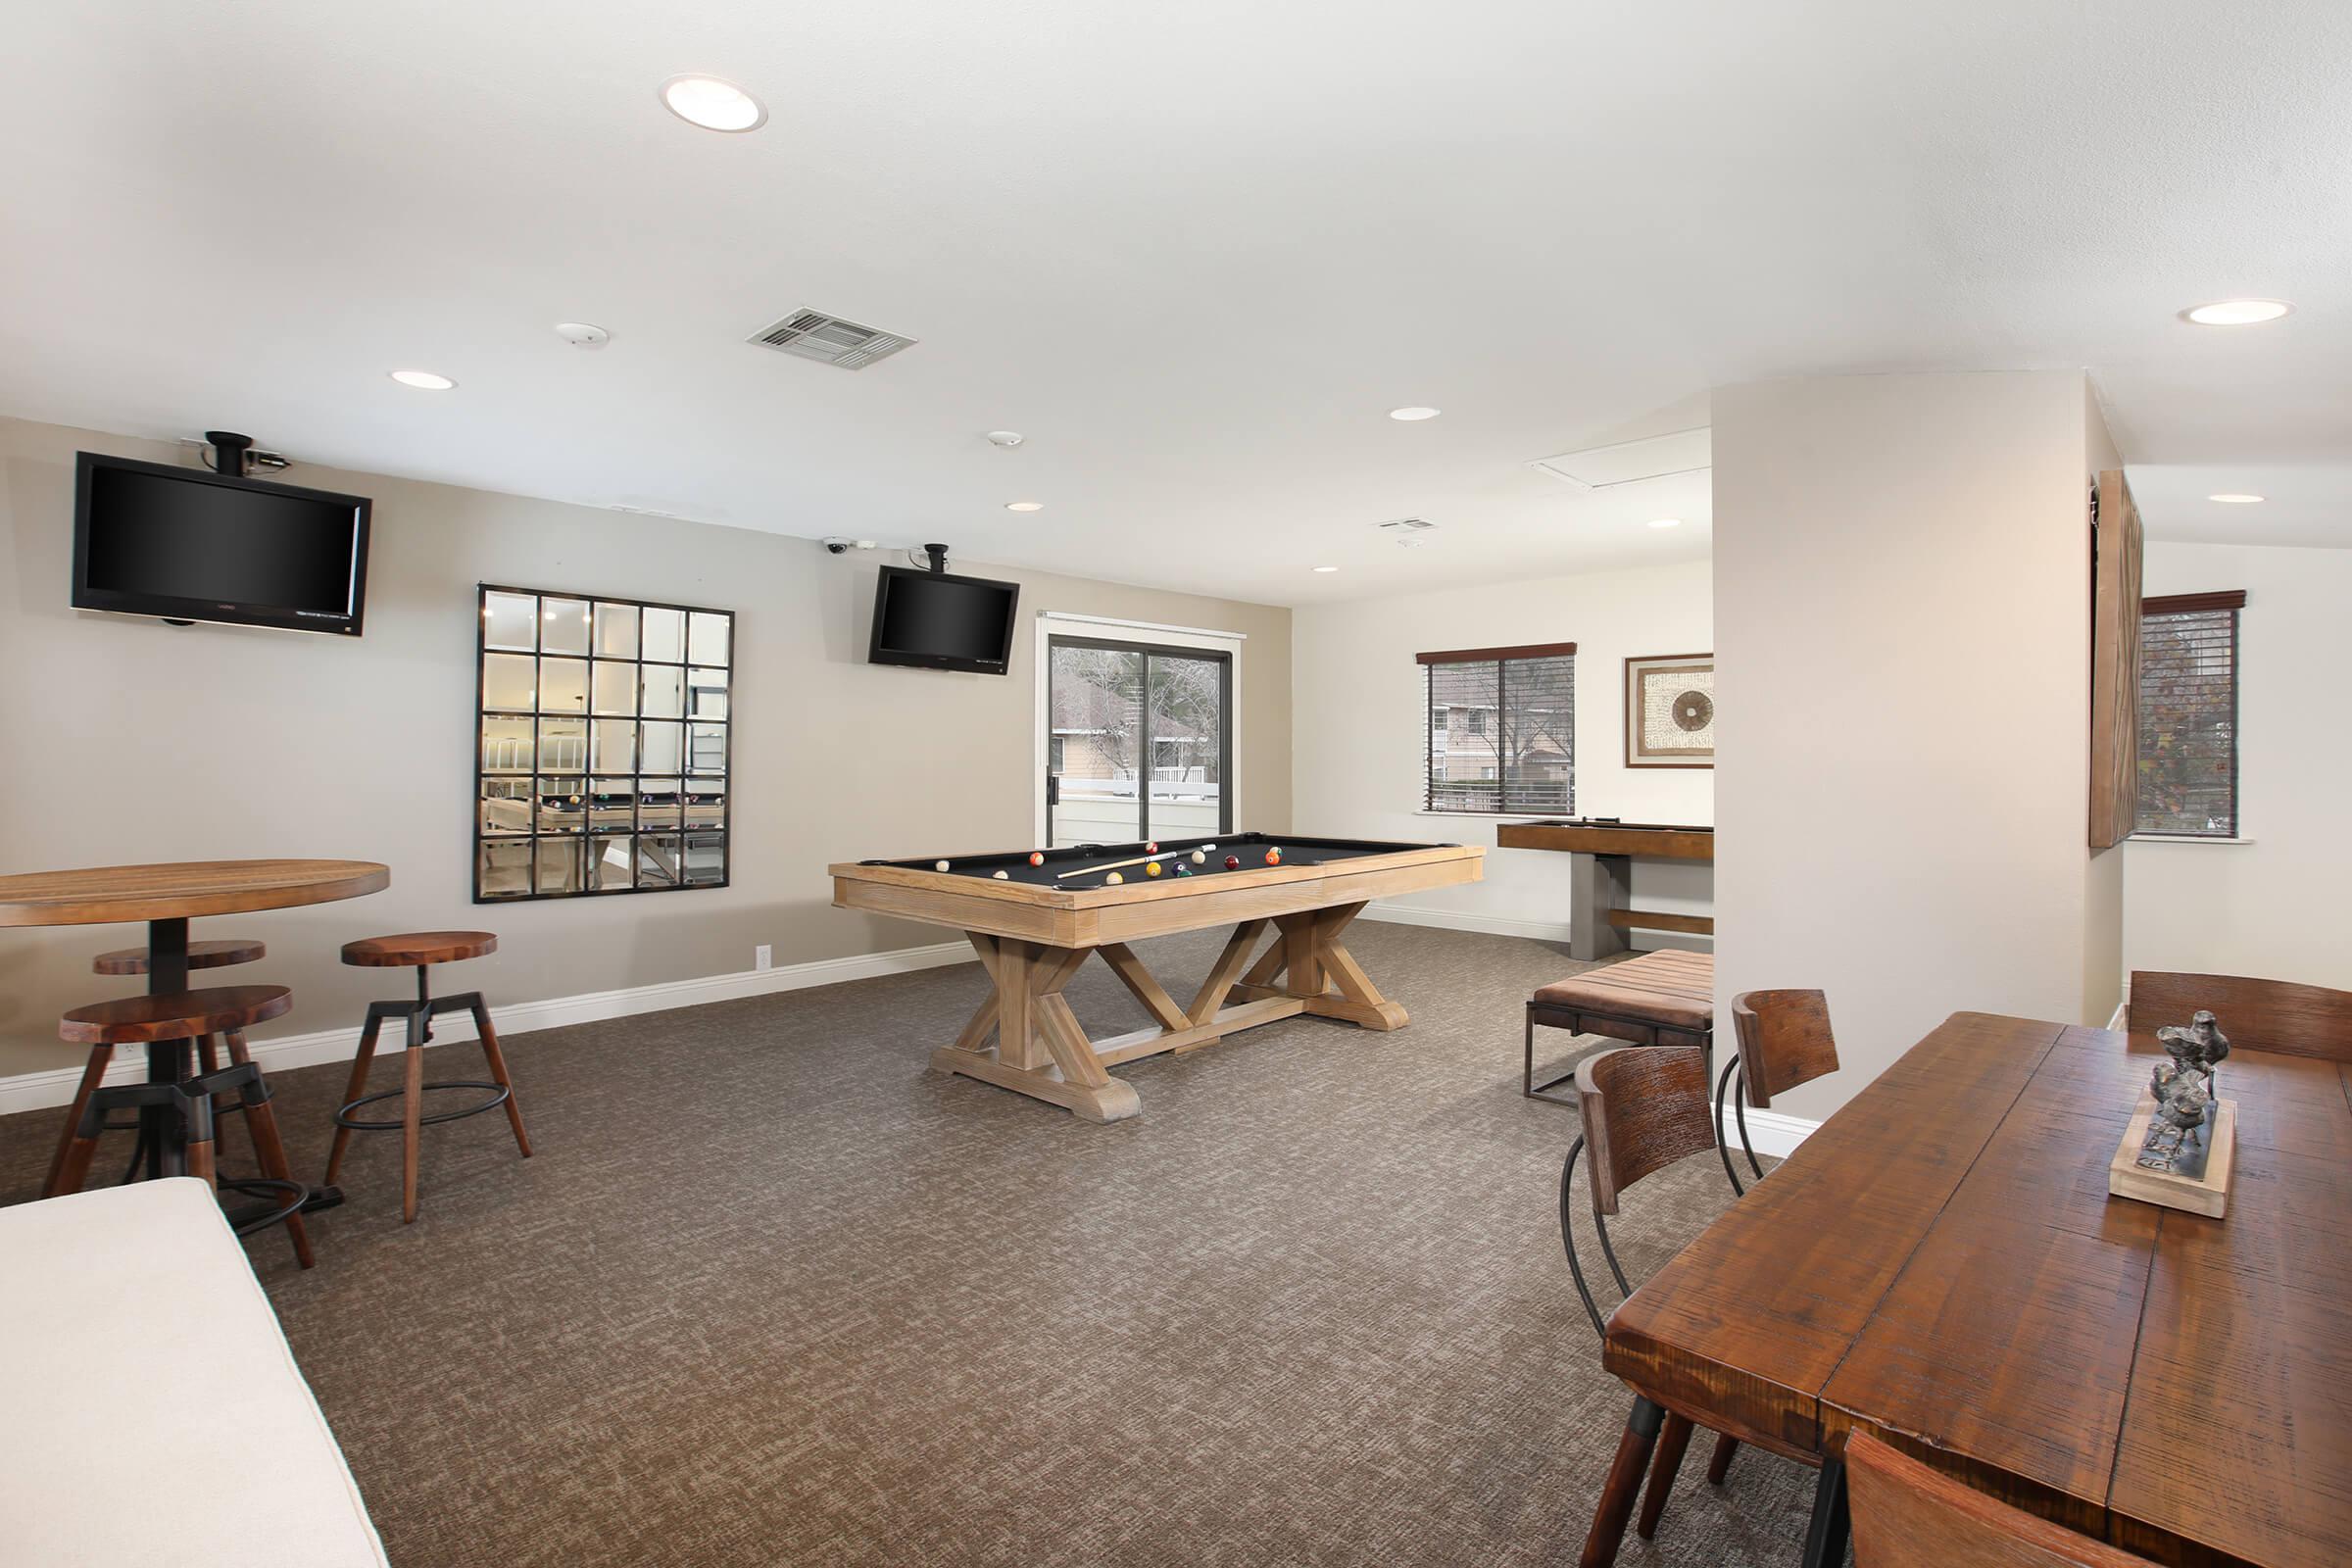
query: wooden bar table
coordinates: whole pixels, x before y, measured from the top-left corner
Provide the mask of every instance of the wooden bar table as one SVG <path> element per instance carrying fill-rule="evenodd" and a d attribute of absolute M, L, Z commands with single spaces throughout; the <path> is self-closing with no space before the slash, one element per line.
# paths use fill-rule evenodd
<path fill-rule="evenodd" d="M 2151 1036 L 1961 1012 L 1931 1033 L 1621 1306 L 1608 1326 L 1603 1363 L 1636 1393 L 1636 1408 L 1585 1547 L 1588 1565 L 1612 1561 L 1663 1410 L 1823 1469 L 1806 1563 L 1843 1561 L 1842 1442 L 1863 1429 L 1975 1487 L 2101 1540 L 2180 1567 L 2341 1568 L 2352 1554 L 2352 1039 L 2311 1042 L 2312 1055 L 2239 1049 L 2220 1066 L 2218 1094 L 2239 1103 L 2235 1180 L 2226 1220 L 2108 1197 L 2106 1172 L 2159 1050 Z"/>
<path fill-rule="evenodd" d="M 149 995 L 180 993 L 188 989 L 188 923 L 191 917 L 306 906 L 373 894 L 389 885 L 389 868 L 372 860 L 263 859 L 144 864 L 0 876 L 0 926 L 53 926 L 145 921 L 147 925 Z M 184 1151 L 169 1131 L 163 1107 L 142 1108 L 140 1142 L 149 1177 L 184 1172 Z M 147 1046 L 149 1082 L 174 1082 L 192 1074 L 192 1041 L 152 1042 Z M 333 1195 L 321 1193 L 307 1207 L 328 1206 Z"/>
<path fill-rule="evenodd" d="M 1571 858 L 1571 957 L 1581 961 L 1597 960 L 1629 950 L 1628 931 L 1642 929 L 1712 936 L 1713 916 L 1634 909 L 1628 906 L 1631 860 L 1644 858 L 1712 863 L 1716 844 L 1712 827 L 1552 820 L 1499 824 L 1496 847 L 1567 853 Z"/>

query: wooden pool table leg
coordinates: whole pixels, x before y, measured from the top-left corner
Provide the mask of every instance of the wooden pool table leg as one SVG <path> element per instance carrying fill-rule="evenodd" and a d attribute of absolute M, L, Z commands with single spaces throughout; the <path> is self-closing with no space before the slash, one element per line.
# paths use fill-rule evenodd
<path fill-rule="evenodd" d="M 1250 998 L 1287 996 L 1303 1000 L 1307 1013 L 1338 1019 L 1382 1032 L 1402 1027 L 1410 1020 L 1403 1006 L 1385 998 L 1338 937 L 1365 907 L 1357 904 L 1307 913 L 1276 917 L 1282 936 L 1235 987 L 1238 994 Z"/>
<path fill-rule="evenodd" d="M 1060 993 L 1091 950 L 1054 948 L 1020 940 L 966 933 L 992 979 L 994 993 L 967 1023 L 956 1044 L 934 1051 L 930 1063 L 937 1070 L 969 1076 L 1065 1107 L 1087 1119 L 1107 1122 L 1139 1113 L 1141 1102 L 1130 1085 L 1109 1076 Z M 985 1048 L 991 1026 L 998 1037 L 994 1052 Z"/>

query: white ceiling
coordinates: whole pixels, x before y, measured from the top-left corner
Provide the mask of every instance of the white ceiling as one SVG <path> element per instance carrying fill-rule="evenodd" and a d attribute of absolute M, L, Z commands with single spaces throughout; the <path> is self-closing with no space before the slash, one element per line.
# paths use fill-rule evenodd
<path fill-rule="evenodd" d="M 1086 0 L 643 4 L 123 0 L 12 10 L 0 91 L 0 410 L 158 436 L 225 423 L 305 460 L 802 534 L 950 541 L 960 556 L 1287 604 L 1706 553 L 1704 483 L 1581 497 L 1529 460 L 1703 422 L 1710 385 L 1820 371 L 2088 366 L 2156 536 L 2352 544 L 2352 16 L 2342 1 L 2031 0 L 1406 4 L 1209 0 L 1151 9 Z M 916 347 L 854 374 L 745 346 L 744 335 L 804 304 L 916 337 Z M 683 70 L 730 75 L 765 97 L 769 124 L 744 137 L 697 131 L 662 110 L 657 85 Z M 2230 331 L 2184 326 L 2183 306 L 2247 293 L 2296 301 L 2285 322 Z M 1443 525 L 1422 549 L 1397 550 L 1373 525 L 1412 514 Z M 553 336 L 560 318 L 605 324 L 612 345 L 583 354 Z M 457 392 L 414 393 L 384 377 L 404 366 L 456 376 Z M 2272 495 L 2264 508 L 2205 504 L 2221 488 Z M 1446 410 L 1414 425 L 1383 416 L 1404 403 Z M 995 427 L 1030 437 L 1013 453 L 985 444 Z"/>

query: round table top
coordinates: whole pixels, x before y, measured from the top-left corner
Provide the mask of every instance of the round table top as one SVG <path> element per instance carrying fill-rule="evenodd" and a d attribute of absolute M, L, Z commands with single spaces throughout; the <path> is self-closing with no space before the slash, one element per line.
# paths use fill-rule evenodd
<path fill-rule="evenodd" d="M 0 926 L 42 926 L 164 919 L 302 906 L 365 896 L 386 888 L 391 878 L 383 863 L 360 860 L 256 859 L 143 864 L 0 876 Z"/>

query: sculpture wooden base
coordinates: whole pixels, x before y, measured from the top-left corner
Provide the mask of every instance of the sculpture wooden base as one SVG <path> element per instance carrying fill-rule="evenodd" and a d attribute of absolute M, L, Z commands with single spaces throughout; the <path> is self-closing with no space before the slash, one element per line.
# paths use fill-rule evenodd
<path fill-rule="evenodd" d="M 2157 1105 L 2152 1096 L 2143 1091 L 2136 1110 L 2109 1169 L 2109 1194 L 2217 1218 L 2226 1217 L 2234 1152 L 2235 1102 L 2226 1099 L 2216 1102 L 2203 1173 L 2195 1178 L 2142 1168 L 2136 1162 Z"/>

